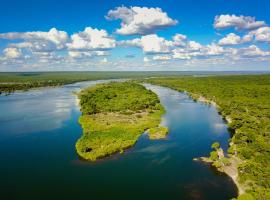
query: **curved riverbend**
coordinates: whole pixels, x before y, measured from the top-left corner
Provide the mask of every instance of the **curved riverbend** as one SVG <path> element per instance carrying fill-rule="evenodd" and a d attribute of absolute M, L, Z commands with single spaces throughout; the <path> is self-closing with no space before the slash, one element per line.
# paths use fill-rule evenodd
<path fill-rule="evenodd" d="M 134 147 L 128 150 L 123 154 L 114 156 L 95 163 L 91 163 L 79 160 L 74 147 L 75 142 L 80 136 L 82 131 L 78 123 L 78 119 L 81 114 L 76 101 L 76 97 L 72 92 L 97 82 L 93 81 L 73 84 L 57 88 L 48 88 L 0 97 L 0 152 L 1 160 L 0 171 L 2 194 L 3 199 L 85 199 L 89 198 L 96 199 L 171 199 L 228 199 L 237 196 L 237 189 L 229 177 L 204 164 L 192 161 L 193 158 L 209 154 L 211 144 L 215 141 L 219 141 L 223 149 L 227 150 L 229 135 L 226 125 L 217 112 L 215 108 L 193 100 L 185 94 L 167 88 L 150 85 L 145 86 L 157 93 L 167 112 L 164 116 L 163 123 L 168 126 L 170 131 L 166 139 L 162 140 L 149 140 L 147 135 L 143 134 Z"/>

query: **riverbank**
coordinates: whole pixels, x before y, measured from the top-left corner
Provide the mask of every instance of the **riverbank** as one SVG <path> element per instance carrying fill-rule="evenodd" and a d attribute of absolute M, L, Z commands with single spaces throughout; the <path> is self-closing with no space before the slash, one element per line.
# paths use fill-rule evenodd
<path fill-rule="evenodd" d="M 242 162 L 239 158 L 235 156 L 230 156 L 232 157 L 227 158 L 228 163 L 225 164 L 220 161 L 220 164 L 216 165 L 215 161 L 213 160 L 209 157 L 203 157 L 195 158 L 192 160 L 206 163 L 210 163 L 213 166 L 220 172 L 227 174 L 233 181 L 237 187 L 238 191 L 238 195 L 240 195 L 244 194 L 246 189 L 247 189 L 247 186 L 239 182 L 239 178 L 238 167 Z"/>
<path fill-rule="evenodd" d="M 199 161 L 207 163 L 209 163 L 214 167 L 220 172 L 227 174 L 233 181 L 237 187 L 238 191 L 238 196 L 245 194 L 245 191 L 249 189 L 248 188 L 247 184 L 239 182 L 239 177 L 238 168 L 241 163 L 243 163 L 243 159 L 242 161 L 237 155 L 236 149 L 237 149 L 236 145 L 231 142 L 232 143 L 229 143 L 230 148 L 234 150 L 233 153 L 235 154 L 229 154 L 229 158 L 224 156 L 224 152 L 222 148 L 217 149 L 218 158 L 219 162 L 214 163 L 216 162 L 210 157 L 202 157 L 192 159 L 195 161 Z M 196 101 L 197 101 L 214 106 L 218 110 L 220 110 L 220 108 L 217 104 L 217 103 L 200 95 L 192 93 L 187 93 L 190 97 Z M 222 116 L 229 126 L 229 124 L 233 122 L 232 121 L 231 117 L 227 115 L 227 116 L 222 115 Z M 225 158 L 226 158 L 226 163 L 221 160 Z"/>
<path fill-rule="evenodd" d="M 226 174 L 231 178 L 237 187 L 238 191 L 238 195 L 241 195 L 245 193 L 246 187 L 244 184 L 239 182 L 239 178 L 238 167 L 243 161 L 235 155 L 230 155 L 230 157 L 226 157 L 224 156 L 224 152 L 222 148 L 219 148 L 217 151 L 219 163 L 215 164 L 215 161 L 209 157 L 202 157 L 192 159 L 195 161 L 199 161 L 207 163 L 209 163 L 217 169 L 217 170 Z M 188 95 L 195 100 L 206 104 L 210 104 L 218 109 L 220 109 L 220 107 L 215 102 L 197 94 L 192 93 Z M 223 117 L 228 124 L 232 123 L 232 119 L 228 116 L 223 116 Z M 235 144 L 229 142 L 230 148 L 236 149 L 236 148 Z M 226 158 L 226 163 L 222 162 L 222 158 L 223 159 Z"/>
<path fill-rule="evenodd" d="M 156 94 L 147 89 L 143 86 L 139 84 L 128 82 L 114 82 L 106 84 L 99 84 L 93 87 L 83 90 L 79 95 L 82 114 L 79 121 L 83 129 L 83 136 L 77 141 L 76 146 L 77 153 L 84 159 L 93 161 L 117 153 L 123 153 L 125 149 L 129 148 L 135 144 L 141 134 L 148 130 L 150 139 L 160 139 L 165 137 L 168 132 L 168 128 L 160 126 L 161 118 L 165 111 Z"/>
<path fill-rule="evenodd" d="M 228 126 L 231 131 L 231 137 L 230 141 L 231 145 L 228 150 L 228 154 L 237 158 L 241 163 L 236 162 L 235 167 L 238 174 L 237 178 L 238 182 L 243 186 L 245 192 L 237 198 L 241 199 L 243 197 L 251 199 L 270 199 L 269 176 L 270 165 L 269 142 L 269 125 L 270 121 L 269 114 L 270 104 L 269 100 L 270 88 L 269 75 L 244 75 L 242 76 L 190 77 L 175 78 L 151 79 L 144 80 L 147 82 L 171 88 L 183 92 L 187 91 L 190 96 L 198 101 L 201 100 L 206 103 L 210 103 L 217 107 L 218 111 L 224 119 L 228 122 Z"/>

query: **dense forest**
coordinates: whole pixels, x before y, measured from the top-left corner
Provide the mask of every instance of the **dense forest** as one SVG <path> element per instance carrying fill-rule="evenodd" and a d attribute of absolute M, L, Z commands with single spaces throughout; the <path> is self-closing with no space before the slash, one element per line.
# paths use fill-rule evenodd
<path fill-rule="evenodd" d="M 149 130 L 149 135 L 150 139 L 159 139 L 165 137 L 168 131 L 167 128 L 159 126 L 164 110 L 156 94 L 142 86 L 142 85 L 130 82 L 113 82 L 108 84 L 101 84 L 82 90 L 79 95 L 82 114 L 79 121 L 83 129 L 83 134 L 76 144 L 76 148 L 79 155 L 83 158 L 89 160 L 95 160 L 117 152 L 121 153 L 127 148 L 135 144 L 138 138 L 144 131 Z"/>
<path fill-rule="evenodd" d="M 146 81 L 151 83 L 169 87 L 176 90 L 188 92 L 194 99 L 198 99 L 202 97 L 214 102 L 218 105 L 218 109 L 222 116 L 228 120 L 228 125 L 231 130 L 232 135 L 228 152 L 230 156 L 236 156 L 242 160 L 238 167 L 239 180 L 246 188 L 246 193 L 238 198 L 241 199 L 270 199 L 270 75 L 260 75 L 246 76 L 225 76 L 203 77 L 160 78 L 147 79 Z"/>
<path fill-rule="evenodd" d="M 6 72 L 2 72 L 0 75 L 0 94 L 8 94 L 18 90 L 27 90 L 33 88 L 41 87 L 60 86 L 65 84 L 69 84 L 82 81 L 99 80 L 103 79 L 136 78 L 150 77 L 165 76 L 171 76 L 184 74 L 188 74 L 190 73 L 172 72 L 20 72 L 16 73 Z"/>
<path fill-rule="evenodd" d="M 32 88 L 42 87 L 59 86 L 66 84 L 69 84 L 81 81 L 85 81 L 107 79 L 115 79 L 124 78 L 129 79 L 135 78 L 158 77 L 179 76 L 183 76 L 196 74 L 197 75 L 209 75 L 224 74 L 224 72 L 219 73 L 217 72 L 173 72 L 167 71 L 169 72 L 161 71 L 150 72 L 145 71 L 141 72 L 137 71 L 137 72 L 124 72 L 110 71 L 106 72 L 94 71 L 88 72 L 90 71 L 83 71 L 81 72 L 0 72 L 0 94 L 8 94 L 20 90 L 28 90 Z M 230 74 L 229 72 L 226 73 Z"/>

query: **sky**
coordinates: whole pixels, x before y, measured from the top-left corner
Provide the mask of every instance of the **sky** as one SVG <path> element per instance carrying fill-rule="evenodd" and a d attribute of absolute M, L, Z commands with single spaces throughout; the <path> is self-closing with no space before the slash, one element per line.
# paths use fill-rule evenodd
<path fill-rule="evenodd" d="M 10 1 L 2 0 L 0 10 L 0 71 L 169 71 L 173 70 L 178 71 L 270 71 L 270 0 L 154 0 L 129 0 L 124 1 L 118 0 L 65 1 L 41 0 L 26 0 L 22 1 L 16 0 Z"/>

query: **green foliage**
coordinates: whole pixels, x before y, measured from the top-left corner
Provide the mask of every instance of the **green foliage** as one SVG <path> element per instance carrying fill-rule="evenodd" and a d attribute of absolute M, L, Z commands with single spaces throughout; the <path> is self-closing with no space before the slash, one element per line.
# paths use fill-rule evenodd
<path fill-rule="evenodd" d="M 218 159 L 217 161 L 215 161 L 211 164 L 215 167 L 218 168 L 222 167 L 222 161 L 221 163 Z"/>
<path fill-rule="evenodd" d="M 164 134 L 166 128 L 159 127 L 164 110 L 156 94 L 148 90 L 141 85 L 129 82 L 116 82 L 118 83 L 100 84 L 84 90 L 79 94 L 80 98 L 81 110 L 83 114 L 80 118 L 79 121 L 83 129 L 83 134 L 76 144 L 76 149 L 79 155 L 85 159 L 94 161 L 95 160 L 118 152 L 123 153 L 123 150 L 134 145 L 141 134 L 148 129 L 153 130 L 157 130 Z"/>
<path fill-rule="evenodd" d="M 217 151 L 214 151 L 210 152 L 210 158 L 213 162 L 214 161 L 218 160 L 218 155 Z"/>
<path fill-rule="evenodd" d="M 140 78 L 162 76 L 169 76 L 182 74 L 175 72 L 98 72 L 93 71 L 91 72 L 0 72 L 0 93 L 7 94 L 11 93 L 17 90 L 27 90 L 33 88 L 41 87 L 60 86 L 65 84 L 69 84 L 81 81 L 85 81 L 107 79 L 132 78 Z"/>
<path fill-rule="evenodd" d="M 216 149 L 220 148 L 220 146 L 219 142 L 214 142 L 211 146 L 211 148 L 218 150 Z"/>
<path fill-rule="evenodd" d="M 103 112 L 118 112 L 122 111 L 122 113 L 127 114 L 131 114 L 134 112 L 146 109 L 152 110 L 155 109 L 161 109 L 158 98 L 156 94 L 146 89 L 141 85 L 129 82 L 117 83 L 119 82 L 114 82 L 110 84 L 101 84 L 90 88 L 83 91 L 80 95 L 81 109 L 84 115 L 89 114 L 87 115 Z"/>
<path fill-rule="evenodd" d="M 239 200 L 254 200 L 254 199 L 252 195 L 247 193 L 245 193 L 241 195 L 236 199 Z"/>
<path fill-rule="evenodd" d="M 168 133 L 168 128 L 166 127 L 161 126 L 157 127 L 154 127 L 149 129 L 148 134 L 150 139 L 160 139 L 165 138 Z"/>
<path fill-rule="evenodd" d="M 201 96 L 205 97 L 207 100 L 216 102 L 219 111 L 224 118 L 229 116 L 231 123 L 228 124 L 232 134 L 231 140 L 235 145 L 236 149 L 230 149 L 229 153 L 233 154 L 237 153 L 237 156 L 241 158 L 244 162 L 239 167 L 239 177 L 241 182 L 248 182 L 250 187 L 249 193 L 256 199 L 270 199 L 270 141 L 270 75 L 240 75 L 236 76 L 219 76 L 197 77 L 165 78 L 157 78 L 144 80 L 151 83 L 164 86 L 181 91 L 187 91 L 193 98 L 197 99 Z"/>
<path fill-rule="evenodd" d="M 232 163 L 230 161 L 229 158 L 223 157 L 220 161 L 223 165 L 228 166 Z"/>

